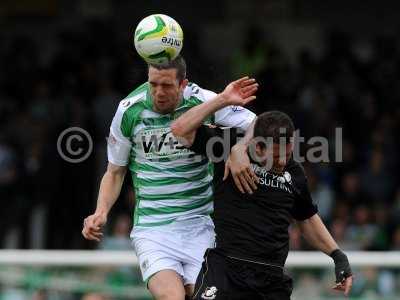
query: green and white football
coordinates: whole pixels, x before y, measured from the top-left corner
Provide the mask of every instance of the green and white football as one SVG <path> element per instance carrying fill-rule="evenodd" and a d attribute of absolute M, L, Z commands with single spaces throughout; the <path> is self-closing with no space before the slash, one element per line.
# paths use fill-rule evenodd
<path fill-rule="evenodd" d="M 154 14 L 143 19 L 138 25 L 135 31 L 134 40 L 135 47 L 138 53 L 147 63 L 154 64 L 161 64 L 174 59 L 179 55 L 183 45 L 183 32 L 181 26 L 172 18 L 166 15 L 160 14 Z"/>

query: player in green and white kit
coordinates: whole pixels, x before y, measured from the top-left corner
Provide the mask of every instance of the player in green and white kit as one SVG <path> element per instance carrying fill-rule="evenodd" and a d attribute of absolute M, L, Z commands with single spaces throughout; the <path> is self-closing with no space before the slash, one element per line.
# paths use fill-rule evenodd
<path fill-rule="evenodd" d="M 214 225 L 209 215 L 213 211 L 212 192 L 212 176 L 207 158 L 199 156 L 182 146 L 171 133 L 170 124 L 178 117 L 192 107 L 219 96 L 192 83 L 188 83 L 186 76 L 186 66 L 182 56 L 167 64 L 159 66 L 149 66 L 148 81 L 139 87 L 121 101 L 112 122 L 108 144 L 108 168 L 101 182 L 96 211 L 86 219 L 82 233 L 87 239 L 100 240 L 102 227 L 106 222 L 108 212 L 118 197 L 126 170 L 130 169 L 136 196 L 136 205 L 134 215 L 134 225 L 131 235 L 144 280 L 148 283 L 149 290 L 156 299 L 184 299 L 186 293 L 190 295 L 202 262 L 204 251 L 214 245 Z M 246 130 L 256 116 L 245 108 L 227 107 L 217 112 L 208 122 Z M 224 97 L 234 96 L 251 97 L 258 88 L 252 79 L 245 79 L 240 82 L 237 90 L 224 91 Z"/>

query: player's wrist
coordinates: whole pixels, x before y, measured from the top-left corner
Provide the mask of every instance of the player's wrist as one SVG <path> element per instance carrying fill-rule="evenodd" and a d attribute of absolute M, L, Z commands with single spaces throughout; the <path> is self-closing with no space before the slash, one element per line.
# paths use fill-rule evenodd
<path fill-rule="evenodd" d="M 218 94 L 218 102 L 221 106 L 221 108 L 228 106 L 232 104 L 229 97 L 226 96 L 224 92 L 222 92 Z"/>
<path fill-rule="evenodd" d="M 103 208 L 97 208 L 95 212 L 96 215 L 101 215 L 105 217 L 107 217 L 108 213 L 107 209 Z"/>
<path fill-rule="evenodd" d="M 243 143 L 242 145 L 242 143 L 238 143 L 234 145 L 231 150 L 231 153 L 238 154 L 245 154 L 247 151 L 247 145 Z"/>
<path fill-rule="evenodd" d="M 349 261 L 346 254 L 342 251 L 339 249 L 335 249 L 330 255 L 330 256 L 333 260 L 335 265 L 335 268 L 336 282 L 339 283 L 343 281 L 348 277 L 352 276 L 352 272 Z"/>
<path fill-rule="evenodd" d="M 330 253 L 329 257 L 330 256 L 335 262 L 337 261 L 341 261 L 347 259 L 347 257 L 345 253 L 341 250 L 339 248 L 334 250 Z"/>

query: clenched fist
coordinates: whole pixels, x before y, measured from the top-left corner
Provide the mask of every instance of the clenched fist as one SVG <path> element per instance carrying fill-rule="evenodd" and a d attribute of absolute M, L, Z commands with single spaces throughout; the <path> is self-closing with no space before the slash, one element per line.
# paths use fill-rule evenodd
<path fill-rule="evenodd" d="M 107 219 L 107 215 L 104 213 L 97 213 L 97 212 L 93 214 L 84 219 L 84 221 L 82 233 L 85 238 L 89 240 L 94 240 L 98 242 L 100 241 L 103 235 L 102 231 L 102 227 L 106 224 Z"/>

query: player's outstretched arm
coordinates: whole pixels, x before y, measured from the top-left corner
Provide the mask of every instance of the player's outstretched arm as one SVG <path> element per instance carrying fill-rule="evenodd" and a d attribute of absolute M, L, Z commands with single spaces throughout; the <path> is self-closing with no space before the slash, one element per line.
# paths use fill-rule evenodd
<path fill-rule="evenodd" d="M 190 146 L 193 142 L 196 130 L 202 123 L 205 118 L 220 109 L 227 106 L 232 105 L 244 106 L 245 105 L 256 98 L 255 94 L 259 86 L 253 78 L 244 77 L 227 85 L 224 91 L 211 100 L 194 107 L 182 115 L 172 123 L 171 128 L 173 134 L 178 138 L 184 146 Z"/>
<path fill-rule="evenodd" d="M 105 173 L 101 181 L 97 203 L 95 213 L 85 218 L 83 226 L 82 234 L 86 239 L 91 240 L 100 241 L 102 235 L 102 228 L 106 223 L 108 214 L 110 210 L 119 196 L 124 179 L 127 170 L 127 166 L 118 166 L 111 163 L 108 163 L 107 171 Z"/>
<path fill-rule="evenodd" d="M 332 288 L 343 291 L 347 297 L 351 289 L 353 278 L 351 268 L 347 256 L 340 249 L 318 215 L 319 214 L 315 214 L 311 217 L 303 221 L 297 221 L 301 231 L 306 240 L 314 247 L 332 257 L 334 261 L 335 265 L 336 285 Z"/>

